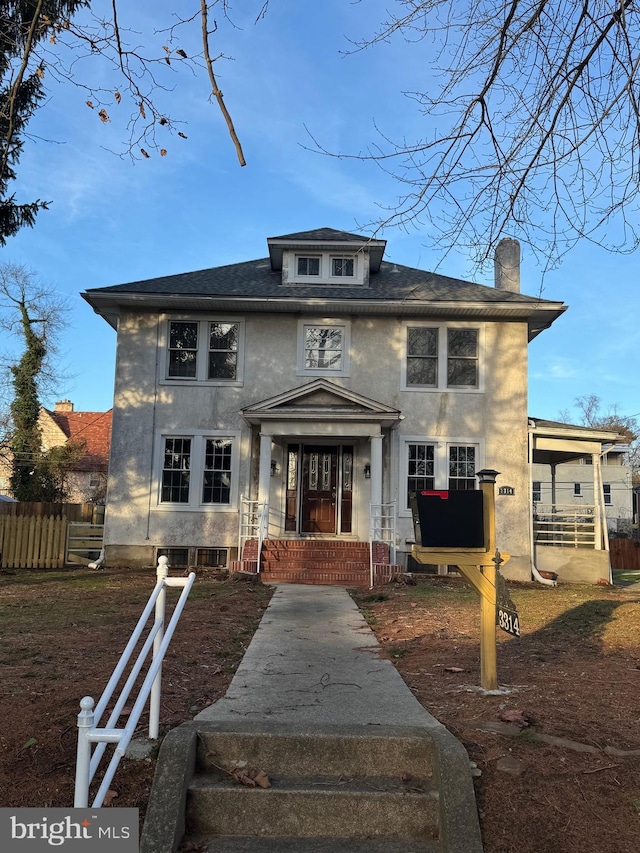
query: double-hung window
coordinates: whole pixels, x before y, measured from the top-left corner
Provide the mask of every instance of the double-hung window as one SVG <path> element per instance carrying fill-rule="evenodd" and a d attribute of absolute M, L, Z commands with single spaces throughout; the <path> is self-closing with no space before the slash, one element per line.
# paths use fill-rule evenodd
<path fill-rule="evenodd" d="M 429 387 L 434 388 L 438 385 L 438 328 L 418 327 L 408 327 L 407 332 L 407 351 L 406 382 L 407 386 Z"/>
<path fill-rule="evenodd" d="M 481 386 L 481 329 L 464 326 L 448 326 L 444 324 L 409 323 L 406 327 L 406 349 L 403 367 L 402 386 L 403 390 L 479 390 Z"/>
<path fill-rule="evenodd" d="M 193 439 L 182 437 L 167 437 L 164 441 L 164 447 L 161 494 L 161 503 L 189 503 L 190 489 L 191 445 Z"/>
<path fill-rule="evenodd" d="M 301 376 L 305 374 L 320 375 L 347 376 L 349 372 L 349 325 L 345 322 L 323 321 L 319 323 L 313 323 L 301 321 L 298 328 L 298 372 Z"/>
<path fill-rule="evenodd" d="M 412 492 L 427 490 L 433 490 L 435 486 L 435 445 L 430 443 L 416 442 L 411 442 L 406 444 L 407 452 L 407 506 L 409 506 L 409 497 Z"/>
<path fill-rule="evenodd" d="M 455 439 L 425 438 L 406 436 L 400 442 L 400 491 L 404 505 L 400 509 L 401 515 L 408 515 L 410 511 L 410 493 L 432 490 L 441 491 L 470 490 L 479 488 L 476 473 L 482 465 L 482 441 L 464 438 Z"/>
<path fill-rule="evenodd" d="M 215 384 L 242 384 L 244 323 L 239 320 L 213 319 L 186 320 L 178 319 L 168 319 L 166 327 L 166 365 L 164 373 L 165 381 L 177 382 L 194 381 Z"/>
<path fill-rule="evenodd" d="M 160 440 L 161 454 L 159 480 L 158 506 L 188 509 L 231 509 L 237 501 L 238 461 L 239 436 L 236 432 L 230 435 L 214 434 L 199 431 L 189 435 L 162 435 Z"/>
<path fill-rule="evenodd" d="M 476 447 L 473 445 L 449 445 L 448 451 L 449 457 L 448 461 L 449 467 L 448 490 L 472 490 L 477 488 L 476 469 Z"/>
<path fill-rule="evenodd" d="M 448 328 L 447 333 L 447 387 L 477 388 L 479 375 L 478 364 L 479 359 L 478 348 L 478 329 Z"/>

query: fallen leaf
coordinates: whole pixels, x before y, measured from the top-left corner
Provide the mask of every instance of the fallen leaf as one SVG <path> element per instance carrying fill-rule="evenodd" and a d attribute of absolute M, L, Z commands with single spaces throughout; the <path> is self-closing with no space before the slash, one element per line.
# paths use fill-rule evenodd
<path fill-rule="evenodd" d="M 109 789 L 106 794 L 103 802 L 103 806 L 110 806 L 115 798 L 119 797 L 116 791 Z"/>
<path fill-rule="evenodd" d="M 520 710 L 508 710 L 501 713 L 500 718 L 502 721 L 512 723 L 521 728 L 527 727 L 531 724 L 531 720 Z"/>
<path fill-rule="evenodd" d="M 461 673 L 465 671 L 463 668 L 453 666 L 449 666 L 444 668 L 445 671 L 455 673 Z"/>

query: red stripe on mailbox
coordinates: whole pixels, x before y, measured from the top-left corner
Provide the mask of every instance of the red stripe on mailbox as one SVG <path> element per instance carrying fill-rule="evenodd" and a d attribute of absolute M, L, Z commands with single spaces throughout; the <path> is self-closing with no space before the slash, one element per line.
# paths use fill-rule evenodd
<path fill-rule="evenodd" d="M 426 491 L 421 491 L 421 495 L 426 496 L 437 496 L 444 500 L 449 498 L 449 490 L 424 490 Z"/>

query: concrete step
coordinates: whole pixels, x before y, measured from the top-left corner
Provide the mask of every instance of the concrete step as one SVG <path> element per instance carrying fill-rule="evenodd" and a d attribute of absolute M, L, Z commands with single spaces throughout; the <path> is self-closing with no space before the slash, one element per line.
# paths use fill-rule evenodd
<path fill-rule="evenodd" d="M 272 777 L 272 787 L 266 789 L 245 787 L 240 784 L 209 776 L 197 776 L 190 785 L 187 798 L 187 825 L 191 834 L 203 833 L 226 836 L 288 837 L 386 838 L 421 840 L 435 840 L 438 836 L 438 798 L 435 792 L 397 791 L 393 780 L 375 779 L 369 783 L 332 780 L 320 777 L 303 780 Z"/>
<path fill-rule="evenodd" d="M 220 767 L 238 766 L 238 762 L 246 762 L 247 766 L 263 769 L 268 774 L 304 777 L 323 775 L 349 778 L 386 777 L 431 779 L 433 775 L 432 740 L 417 735 L 399 734 L 386 730 L 378 734 L 366 732 L 360 734 L 314 731 L 313 735 L 283 731 L 267 733 L 237 730 L 201 730 L 198 737 L 197 772 L 210 773 Z"/>
<path fill-rule="evenodd" d="M 435 843 L 439 834 L 439 798 L 433 784 L 429 741 L 418 737 L 324 734 L 311 738 L 307 735 L 282 733 L 263 735 L 246 732 L 212 732 L 200 733 L 196 761 L 196 772 L 188 789 L 187 802 L 187 836 L 282 838 L 355 840 L 382 839 L 397 841 Z M 231 777 L 235 768 L 263 770 L 272 784 L 268 789 L 246 787 Z"/>
<path fill-rule="evenodd" d="M 334 838 L 278 838 L 185 836 L 183 844 L 186 848 L 190 843 L 195 850 L 199 844 L 204 849 L 217 853 L 442 853 L 442 848 L 439 843 L 431 841 L 395 841 L 388 839 L 379 840 L 367 839 L 355 839 L 341 840 Z"/>

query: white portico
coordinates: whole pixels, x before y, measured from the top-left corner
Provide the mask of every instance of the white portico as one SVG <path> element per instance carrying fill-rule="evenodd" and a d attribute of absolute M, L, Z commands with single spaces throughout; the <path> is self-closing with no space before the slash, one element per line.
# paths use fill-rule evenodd
<path fill-rule="evenodd" d="M 384 445 L 390 431 L 400 420 L 400 411 L 353 392 L 325 379 L 319 379 L 243 409 L 242 414 L 259 438 L 253 445 L 258 458 L 254 459 L 251 489 L 259 502 L 268 504 L 270 509 L 270 530 L 273 535 L 349 535 L 364 539 L 368 536 L 369 506 L 382 504 L 384 497 Z"/>

